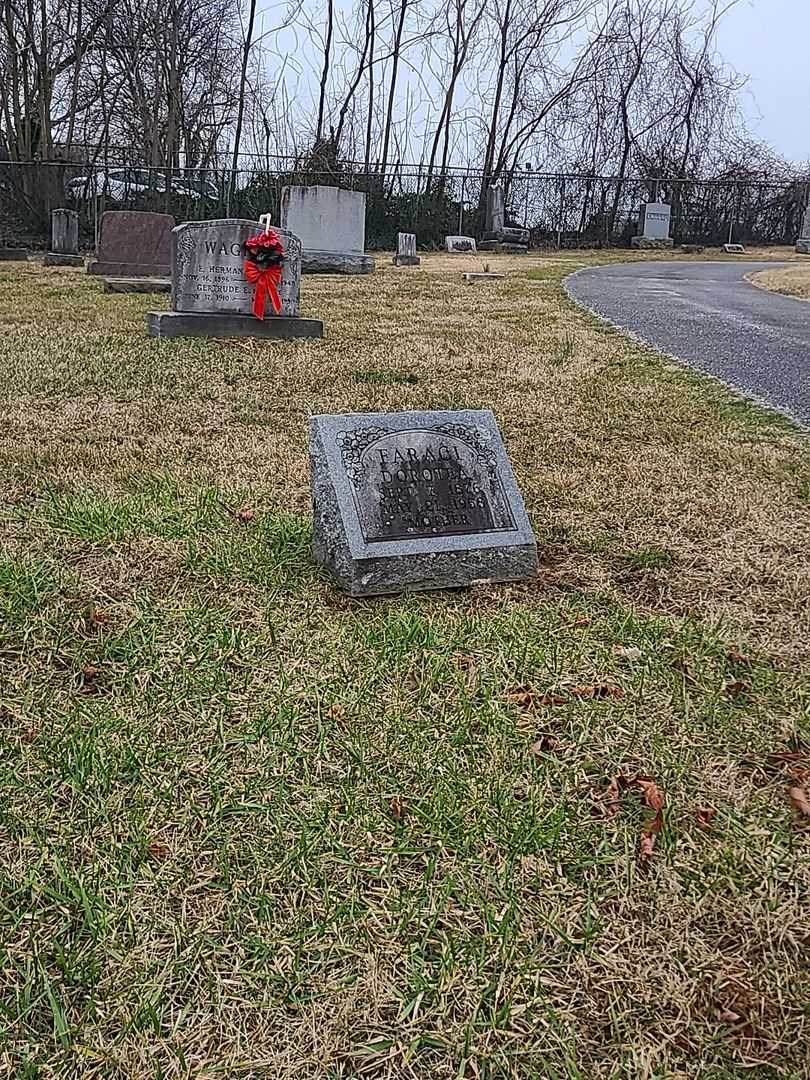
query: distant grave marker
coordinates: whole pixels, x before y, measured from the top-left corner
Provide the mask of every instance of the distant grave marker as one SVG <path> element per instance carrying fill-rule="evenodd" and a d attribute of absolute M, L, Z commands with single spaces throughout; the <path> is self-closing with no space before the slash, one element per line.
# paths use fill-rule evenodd
<path fill-rule="evenodd" d="M 466 236 L 456 235 L 456 236 L 446 236 L 446 248 L 448 253 L 457 254 L 476 253 L 476 242 L 474 238 Z"/>
<path fill-rule="evenodd" d="M 88 270 L 89 274 L 110 277 L 139 277 L 168 278 L 170 273 L 171 241 L 174 218 L 166 214 L 137 211 L 106 211 L 101 217 L 95 261 L 90 263 Z"/>
<path fill-rule="evenodd" d="M 538 566 L 536 542 L 492 411 L 478 411 L 357 414 L 312 416 L 310 423 L 310 453 L 313 493 L 313 554 L 316 561 L 331 571 L 345 591 L 354 597 L 460 586 L 483 581 L 511 581 L 535 576 Z"/>
<path fill-rule="evenodd" d="M 671 208 L 669 204 L 657 202 L 649 202 L 642 205 L 639 217 L 639 234 L 631 239 L 631 247 L 639 249 L 660 249 L 672 248 L 674 243 L 670 236 Z"/>
<path fill-rule="evenodd" d="M 74 210 L 63 208 L 51 210 L 50 223 L 50 248 L 43 258 L 43 266 L 73 266 L 80 267 L 84 266 L 84 260 L 78 250 L 78 213 Z"/>
<path fill-rule="evenodd" d="M 416 235 L 412 233 L 406 233 L 398 232 L 397 251 L 392 260 L 395 266 L 416 266 L 420 265 L 420 258 L 416 253 Z"/>

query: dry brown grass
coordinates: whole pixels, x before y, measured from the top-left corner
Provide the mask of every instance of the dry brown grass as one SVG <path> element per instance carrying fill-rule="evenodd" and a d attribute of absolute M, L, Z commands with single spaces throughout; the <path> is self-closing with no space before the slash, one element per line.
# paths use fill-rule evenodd
<path fill-rule="evenodd" d="M 749 279 L 754 285 L 782 294 L 810 301 L 810 260 L 804 255 L 806 262 L 800 265 L 786 268 L 764 271 L 751 275 Z"/>
<path fill-rule="evenodd" d="M 305 278 L 303 312 L 325 319 L 326 340 L 288 345 L 147 340 L 142 317 L 155 298 L 106 296 L 84 275 L 29 266 L 0 273 L 0 488 L 4 550 L 0 563 L 0 762 L 2 934 L 0 1070 L 13 1077 L 458 1078 L 793 1078 L 807 1076 L 808 841 L 784 795 L 809 770 L 806 668 L 810 623 L 810 457 L 805 434 L 584 316 L 562 294 L 561 277 L 603 257 L 583 253 L 527 258 L 426 256 L 419 270 L 394 269 L 382 256 L 373 278 Z M 309 564 L 306 418 L 312 411 L 491 407 L 499 420 L 542 550 L 540 579 L 510 587 L 355 603 L 342 598 Z M 628 793 L 615 819 L 596 812 L 611 775 L 653 775 L 666 793 L 665 825 L 648 869 L 637 862 L 644 811 Z M 564 703 L 525 709 L 507 697 L 521 683 Z M 498 284 L 463 285 L 460 274 L 488 262 L 508 277 Z M 605 682 L 624 695 L 584 699 L 576 687 Z M 718 811 L 708 832 L 695 817 L 701 805 Z M 554 736 L 545 752 L 529 751 L 539 734 Z M 242 524 L 231 511 L 248 504 L 256 515 Z"/>

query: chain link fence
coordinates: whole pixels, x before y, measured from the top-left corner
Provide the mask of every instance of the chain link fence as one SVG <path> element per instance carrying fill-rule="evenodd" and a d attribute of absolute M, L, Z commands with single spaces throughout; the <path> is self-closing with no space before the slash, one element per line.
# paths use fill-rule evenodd
<path fill-rule="evenodd" d="M 48 244 L 49 210 L 63 205 L 79 210 L 81 235 L 86 246 L 93 245 L 100 214 L 109 209 L 155 210 L 172 214 L 178 222 L 232 216 L 254 219 L 268 211 L 277 222 L 282 188 L 292 184 L 330 184 L 367 193 L 366 239 L 369 250 L 394 248 L 398 231 L 416 232 L 420 248 L 442 247 L 446 234 L 480 235 L 484 227 L 484 196 L 487 180 L 480 171 L 455 169 L 433 174 L 415 165 L 393 165 L 384 174 L 350 163 L 321 172 L 282 158 L 240 169 L 166 169 L 126 163 L 123 153 L 117 160 L 108 156 L 104 166 L 61 162 L 0 162 L 0 243 L 42 248 Z M 529 228 L 533 247 L 626 246 L 636 231 L 641 202 L 656 198 L 672 205 L 671 234 L 675 242 L 716 245 L 731 241 L 754 245 L 792 244 L 798 235 L 810 185 L 800 180 L 748 181 L 645 180 L 546 174 L 525 171 L 502 177 L 506 194 L 507 224 Z"/>

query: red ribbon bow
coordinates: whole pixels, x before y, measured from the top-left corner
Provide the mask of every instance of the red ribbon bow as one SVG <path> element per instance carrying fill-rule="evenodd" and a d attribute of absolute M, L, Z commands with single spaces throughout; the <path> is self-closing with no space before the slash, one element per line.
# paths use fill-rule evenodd
<path fill-rule="evenodd" d="M 253 315 L 262 321 L 264 317 L 266 298 L 269 297 L 276 314 L 281 312 L 281 300 L 278 289 L 282 276 L 282 266 L 272 266 L 262 270 L 252 261 L 246 260 L 244 267 L 246 277 L 248 282 L 255 285 L 253 308 Z"/>

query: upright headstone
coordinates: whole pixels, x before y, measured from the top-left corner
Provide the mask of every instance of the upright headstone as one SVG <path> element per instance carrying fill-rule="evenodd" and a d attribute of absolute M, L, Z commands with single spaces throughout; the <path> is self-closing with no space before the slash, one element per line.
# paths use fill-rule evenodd
<path fill-rule="evenodd" d="M 84 260 L 78 250 L 78 212 L 70 209 L 60 208 L 51 211 L 50 230 L 50 247 L 43 259 L 43 266 L 83 266 Z"/>
<path fill-rule="evenodd" d="M 476 242 L 474 238 L 466 236 L 456 235 L 446 237 L 446 244 L 447 252 L 451 254 L 459 254 L 476 253 Z"/>
<path fill-rule="evenodd" d="M 242 219 L 221 219 L 212 221 L 188 222 L 174 228 L 171 235 L 172 290 L 170 311 L 147 313 L 147 327 L 150 337 L 255 337 L 281 339 L 323 336 L 323 324 L 319 320 L 299 318 L 301 267 L 301 244 L 299 238 L 286 230 L 275 229 L 284 249 L 281 280 L 277 288 L 282 308 L 278 316 L 267 298 L 263 320 L 253 315 L 256 286 L 245 277 L 246 241 L 265 230 L 258 222 Z"/>
<path fill-rule="evenodd" d="M 28 251 L 24 248 L 20 248 L 0 246 L 0 261 L 26 261 L 28 256 Z"/>
<path fill-rule="evenodd" d="M 313 557 L 333 574 L 343 589 L 354 597 L 468 585 L 474 583 L 523 579 L 537 574 L 538 560 L 535 539 L 492 411 L 478 411 L 321 415 L 310 420 L 310 455 L 313 495 Z"/>
<path fill-rule="evenodd" d="M 88 268 L 88 273 L 110 277 L 168 277 L 170 273 L 172 230 L 174 226 L 174 218 L 166 214 L 137 211 L 107 211 L 102 215 L 99 227 L 96 261 L 92 262 Z"/>
<path fill-rule="evenodd" d="M 481 251 L 517 254 L 524 254 L 528 253 L 529 233 L 527 229 L 516 227 L 507 227 L 506 222 L 505 195 L 503 186 L 499 181 L 489 187 L 487 191 L 485 230 L 484 237 L 479 246 Z"/>
<path fill-rule="evenodd" d="M 420 258 L 416 253 L 416 235 L 412 233 L 403 233 L 398 233 L 397 251 L 393 258 L 394 265 L 399 266 L 416 266 L 420 265 Z"/>
<path fill-rule="evenodd" d="M 803 219 L 801 234 L 796 243 L 796 252 L 803 254 L 810 254 L 810 205 L 807 206 Z"/>
<path fill-rule="evenodd" d="M 650 249 L 673 248 L 673 241 L 670 237 L 671 205 L 654 201 L 642 204 L 639 217 L 639 234 L 631 239 L 631 247 L 638 249 Z"/>
<path fill-rule="evenodd" d="M 364 274 L 374 271 L 374 259 L 365 253 L 365 224 L 366 198 L 365 193 L 321 185 L 286 187 L 282 190 L 280 220 L 282 228 L 294 233 L 301 239 L 303 253 L 303 272 Z"/>

